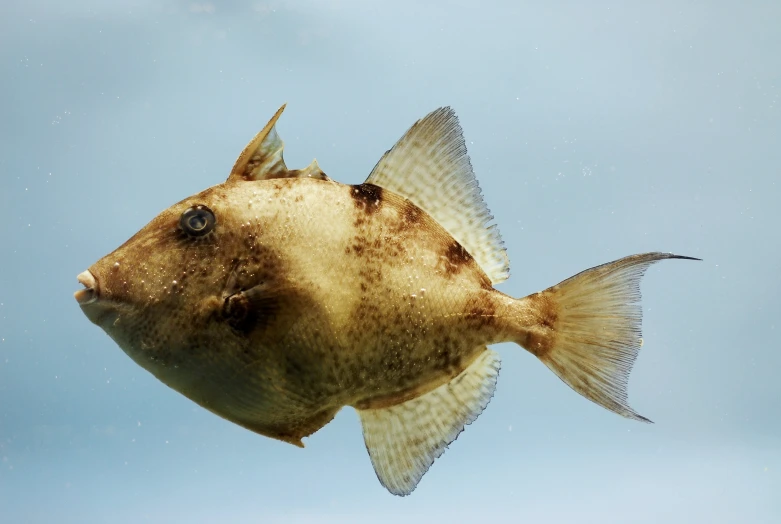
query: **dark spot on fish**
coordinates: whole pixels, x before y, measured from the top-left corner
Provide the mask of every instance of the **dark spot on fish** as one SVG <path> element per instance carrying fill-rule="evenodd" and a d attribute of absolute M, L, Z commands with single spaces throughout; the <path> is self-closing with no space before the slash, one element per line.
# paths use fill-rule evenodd
<path fill-rule="evenodd" d="M 369 248 L 367 240 L 365 236 L 357 235 L 353 237 L 353 242 L 352 246 L 348 246 L 346 250 L 347 255 L 351 253 L 359 257 L 361 257 L 368 248 Z"/>
<path fill-rule="evenodd" d="M 446 274 L 451 275 L 451 276 L 460 272 L 463 268 L 472 262 L 473 258 L 461 244 L 454 240 L 447 247 L 442 257 Z"/>
<path fill-rule="evenodd" d="M 536 321 L 535 325 L 528 330 L 526 339 L 522 345 L 528 350 L 540 358 L 544 358 L 555 345 L 557 336 L 556 327 L 556 323 L 559 315 L 558 306 L 549 293 L 541 292 L 530 295 L 525 299 L 529 302 L 529 307 Z"/>
<path fill-rule="evenodd" d="M 382 278 L 382 273 L 379 267 L 373 266 L 369 266 L 371 267 L 366 267 L 359 270 L 359 277 L 368 285 L 374 285 L 380 282 Z"/>
<path fill-rule="evenodd" d="M 479 294 L 467 304 L 466 318 L 473 323 L 474 328 L 480 328 L 493 325 L 496 320 L 496 313 L 497 307 L 493 300 L 488 295 Z"/>
<path fill-rule="evenodd" d="M 383 197 L 383 190 L 381 187 L 368 183 L 350 186 L 350 194 L 353 199 L 356 209 L 363 212 L 368 215 L 372 214 L 379 210 L 381 206 Z"/>
<path fill-rule="evenodd" d="M 462 265 L 468 263 L 472 258 L 471 256 L 461 244 L 455 241 L 448 246 L 446 256 L 451 263 L 455 265 Z"/>

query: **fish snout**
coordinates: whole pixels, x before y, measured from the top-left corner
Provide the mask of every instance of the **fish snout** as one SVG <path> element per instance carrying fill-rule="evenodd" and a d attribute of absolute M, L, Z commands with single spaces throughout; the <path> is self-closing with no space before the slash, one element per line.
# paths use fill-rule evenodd
<path fill-rule="evenodd" d="M 85 288 L 79 290 L 74 293 L 74 297 L 81 307 L 94 302 L 98 299 L 99 286 L 97 280 L 94 276 L 88 269 L 78 275 L 77 279 Z"/>

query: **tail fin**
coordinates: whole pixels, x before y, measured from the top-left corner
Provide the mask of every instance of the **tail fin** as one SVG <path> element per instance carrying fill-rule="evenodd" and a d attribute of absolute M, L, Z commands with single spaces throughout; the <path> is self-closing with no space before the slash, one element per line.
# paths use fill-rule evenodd
<path fill-rule="evenodd" d="M 575 391 L 596 403 L 625 417 L 646 422 L 652 422 L 634 411 L 627 403 L 627 385 L 628 377 L 642 343 L 639 281 L 648 267 L 659 260 L 668 259 L 700 260 L 695 258 L 663 253 L 648 253 L 631 256 L 586 270 L 543 291 L 521 299 L 519 304 L 523 312 L 523 328 L 519 343 L 534 354 Z"/>

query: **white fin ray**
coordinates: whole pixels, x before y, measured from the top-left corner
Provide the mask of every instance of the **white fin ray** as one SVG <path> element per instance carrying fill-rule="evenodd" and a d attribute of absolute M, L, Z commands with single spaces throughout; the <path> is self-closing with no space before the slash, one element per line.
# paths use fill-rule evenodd
<path fill-rule="evenodd" d="M 391 407 L 358 411 L 362 424 L 365 443 L 377 475 L 383 486 L 395 495 L 405 496 L 410 494 L 431 465 L 459 435 L 467 424 L 474 422 L 487 405 L 494 393 L 500 367 L 499 354 L 486 348 L 463 372 L 450 381 L 421 396 Z"/>
<path fill-rule="evenodd" d="M 509 275 L 509 261 L 497 226 L 490 223 L 493 218 L 483 199 L 468 156 L 461 128 L 452 108 L 446 107 L 436 110 L 414 124 L 398 142 L 380 160 L 366 181 L 405 197 L 424 210 L 449 232 L 470 254 L 494 284 L 506 280 Z"/>
<path fill-rule="evenodd" d="M 239 156 L 227 180 L 240 179 L 248 181 L 278 178 L 306 177 L 326 180 L 327 176 L 322 171 L 315 160 L 306 168 L 299 170 L 288 170 L 283 158 L 284 143 L 276 132 L 275 125 L 285 108 L 284 104 L 275 114 L 263 129 L 252 139 Z"/>

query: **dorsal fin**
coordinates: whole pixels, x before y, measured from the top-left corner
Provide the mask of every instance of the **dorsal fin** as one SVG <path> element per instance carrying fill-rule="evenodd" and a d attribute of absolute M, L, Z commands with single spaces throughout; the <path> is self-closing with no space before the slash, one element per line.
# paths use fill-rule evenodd
<path fill-rule="evenodd" d="M 494 284 L 506 280 L 509 275 L 509 262 L 497 226 L 489 223 L 493 219 L 483 199 L 468 156 L 461 128 L 452 108 L 444 107 L 436 110 L 414 124 L 398 142 L 380 160 L 366 181 L 403 196 L 424 210 L 449 232 L 476 261 Z"/>
<path fill-rule="evenodd" d="M 237 159 L 227 180 L 237 179 L 256 180 L 284 177 L 288 170 L 283 159 L 283 152 L 284 144 L 277 134 L 275 128 L 275 124 L 287 105 L 283 104 L 262 130 L 249 142 Z"/>
<path fill-rule="evenodd" d="M 494 393 L 500 366 L 500 359 L 498 353 L 485 348 L 465 370 L 449 382 L 420 396 L 390 407 L 358 410 L 363 429 L 365 443 L 377 476 L 384 487 L 394 494 L 404 496 L 410 494 L 431 465 L 459 435 L 466 425 L 474 422 L 488 404 Z"/>
<path fill-rule="evenodd" d="M 321 169 L 318 164 L 316 159 L 312 159 L 314 160 L 306 167 L 302 169 L 298 170 L 294 170 L 288 171 L 287 177 L 300 177 L 315 178 L 323 180 L 330 180 L 327 176 Z"/>
<path fill-rule="evenodd" d="M 327 178 L 315 161 L 305 168 L 300 170 L 288 170 L 283 158 L 284 143 L 278 135 L 275 129 L 275 125 L 287 105 L 282 105 L 262 130 L 252 139 L 239 156 L 227 180 L 261 180 L 275 178 L 306 177 L 315 178 L 326 180 Z"/>

